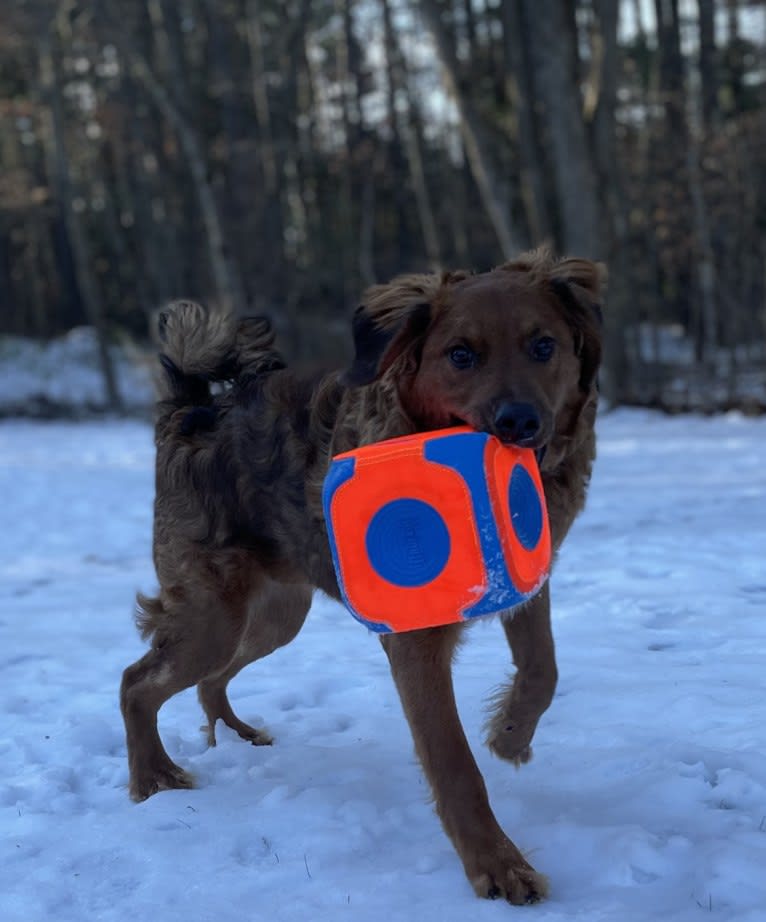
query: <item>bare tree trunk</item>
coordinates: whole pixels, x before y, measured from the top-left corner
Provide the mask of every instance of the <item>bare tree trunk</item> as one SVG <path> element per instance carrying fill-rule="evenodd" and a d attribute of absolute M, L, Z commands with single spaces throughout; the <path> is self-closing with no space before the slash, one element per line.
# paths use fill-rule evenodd
<path fill-rule="evenodd" d="M 384 24 L 384 38 L 389 96 L 388 102 L 392 132 L 396 148 L 404 151 L 415 196 L 415 201 L 429 265 L 434 272 L 441 267 L 441 249 L 437 227 L 424 170 L 420 135 L 418 125 L 413 118 L 413 110 L 415 103 L 410 94 L 406 64 L 392 18 L 389 0 L 381 0 Z M 400 112 L 397 105 L 398 93 L 407 94 L 407 107 Z M 397 182 L 397 194 L 403 198 L 404 189 Z M 403 201 L 401 202 L 402 220 L 406 220 Z"/>
<path fill-rule="evenodd" d="M 709 361 L 713 361 L 718 342 L 717 317 L 717 281 L 716 262 L 709 217 L 702 181 L 702 153 L 699 137 L 701 133 L 692 124 L 687 152 L 687 164 L 692 214 L 698 253 L 698 276 L 703 324 L 703 353 Z M 699 48 L 699 65 L 701 92 L 701 126 L 705 132 L 712 132 L 718 121 L 715 27 L 714 23 L 715 7 L 714 0 L 698 0 L 700 50 Z M 732 381 L 734 377 L 736 348 L 731 348 L 731 360 Z"/>
<path fill-rule="evenodd" d="M 545 121 L 557 200 L 562 248 L 568 252 L 578 252 L 591 257 L 602 258 L 607 254 L 597 191 L 595 172 L 582 113 L 582 101 L 578 85 L 572 80 L 577 68 L 576 36 L 572 34 L 566 8 L 566 0 L 523 0 L 527 18 L 530 42 L 530 55 L 534 76 L 533 93 Z"/>
<path fill-rule="evenodd" d="M 108 344 L 107 325 L 98 284 L 92 270 L 93 260 L 80 213 L 75 204 L 76 196 L 72 179 L 70 162 L 65 142 L 65 119 L 61 92 L 63 83 L 56 45 L 60 19 L 66 15 L 66 4 L 58 9 L 56 22 L 41 30 L 38 40 L 41 94 L 46 104 L 40 110 L 45 123 L 45 147 L 51 186 L 56 189 L 61 205 L 64 223 L 71 247 L 78 286 L 87 316 L 96 333 L 100 365 L 104 381 L 108 409 L 120 411 L 123 405 Z"/>
<path fill-rule="evenodd" d="M 218 301 L 223 309 L 235 311 L 241 310 L 245 303 L 244 291 L 238 272 L 230 262 L 221 216 L 210 179 L 204 143 L 191 121 L 154 72 L 148 61 L 121 24 L 115 23 L 107 13 L 102 19 L 108 27 L 108 36 L 120 53 L 124 64 L 134 78 L 143 88 L 162 117 L 172 126 L 185 157 L 206 234 L 207 252 Z M 98 9 L 106 13 L 103 0 Z"/>
<path fill-rule="evenodd" d="M 460 118 L 460 127 L 467 156 L 486 214 L 494 230 L 503 256 L 510 257 L 523 248 L 522 244 L 523 236 L 514 225 L 505 184 L 494 168 L 490 152 L 491 147 L 480 114 L 467 94 L 461 90 L 458 79 L 459 65 L 446 28 L 442 20 L 440 6 L 433 0 L 420 0 L 420 9 L 427 26 L 433 37 L 442 72 L 445 89 L 456 105 Z"/>
<path fill-rule="evenodd" d="M 614 124 L 617 95 L 617 33 L 619 6 L 607 0 L 593 0 L 595 20 L 591 35 L 591 52 L 592 64 L 584 106 L 585 117 L 593 124 L 594 150 L 598 170 L 603 178 L 613 176 L 616 172 L 614 134 Z"/>
<path fill-rule="evenodd" d="M 714 16 L 715 12 L 715 0 L 697 0 L 699 23 L 699 66 L 703 123 L 708 131 L 712 128 L 716 120 L 718 111 L 717 96 L 718 85 L 716 70 L 716 54 Z"/>
<path fill-rule="evenodd" d="M 219 302 L 223 308 L 234 311 L 241 309 L 245 302 L 242 286 L 237 273 L 229 263 L 222 223 L 208 171 L 204 146 L 192 127 L 174 105 L 164 88 L 156 78 L 145 60 L 135 55 L 119 40 L 131 73 L 142 84 L 152 101 L 165 119 L 173 126 L 186 159 L 193 182 L 193 186 L 206 232 L 208 256 Z"/>
<path fill-rule="evenodd" d="M 264 60 L 263 38 L 258 9 L 258 0 L 247 0 L 246 12 L 247 20 L 247 32 L 252 74 L 252 90 L 259 136 L 259 157 L 262 163 L 266 195 L 272 195 L 277 191 L 278 179 L 277 161 L 274 143 L 271 112 L 266 82 L 266 71 Z"/>
<path fill-rule="evenodd" d="M 700 320 L 700 330 L 698 351 L 699 357 L 712 373 L 718 343 L 716 297 L 716 264 L 707 207 L 702 184 L 700 143 L 697 132 L 692 128 L 687 134 L 686 170 L 688 179 L 689 197 L 692 206 L 691 221 L 696 247 L 696 272 L 700 298 L 697 309 Z"/>
<path fill-rule="evenodd" d="M 533 109 L 534 99 L 531 82 L 526 16 L 524 6 L 517 0 L 502 0 L 503 48 L 504 52 L 507 96 L 510 101 L 520 165 L 519 176 L 519 186 L 532 244 L 539 244 L 552 238 L 553 230 L 546 193 L 545 162 Z"/>
<path fill-rule="evenodd" d="M 354 251 L 358 238 L 354 220 L 356 216 L 355 173 L 355 155 L 359 139 L 360 119 L 358 100 L 353 99 L 350 89 L 352 78 L 350 58 L 351 54 L 351 30 L 349 0 L 335 0 L 336 13 L 340 16 L 342 25 L 336 46 L 336 76 L 340 89 L 344 149 L 341 166 L 341 194 L 343 218 L 338 227 L 341 247 L 344 299 L 347 305 L 352 304 L 357 295 L 358 284 L 354 267 Z"/>
<path fill-rule="evenodd" d="M 375 188 L 375 170 L 371 169 L 362 179 L 359 240 L 359 274 L 363 286 L 368 287 L 376 282 L 374 255 L 376 193 Z"/>
<path fill-rule="evenodd" d="M 424 170 L 422 150 L 422 138 L 420 132 L 420 120 L 413 121 L 411 112 L 404 129 L 405 148 L 415 195 L 416 205 L 422 230 L 424 243 L 429 264 L 432 271 L 439 271 L 442 265 L 440 237 Z M 411 99 L 408 106 L 412 107 L 414 103 Z"/>
<path fill-rule="evenodd" d="M 116 232 L 122 235 L 128 252 L 126 266 L 135 273 L 135 284 L 138 300 L 148 324 L 157 305 L 171 296 L 172 286 L 164 287 L 172 273 L 168 271 L 168 260 L 164 250 L 164 243 L 156 232 L 155 225 L 148 206 L 151 200 L 151 194 L 143 178 L 136 175 L 136 165 L 130 151 L 120 144 L 118 138 L 107 137 L 103 146 L 102 156 L 106 165 L 105 170 L 112 178 L 116 201 L 122 205 L 120 212 L 115 214 Z M 142 126 L 136 132 L 137 137 L 141 137 Z M 135 272 L 136 266 L 142 266 L 143 271 Z M 140 124 L 138 118 L 134 125 Z M 126 223 L 123 227 L 123 215 Z"/>
<path fill-rule="evenodd" d="M 466 38 L 468 47 L 468 57 L 472 62 L 475 58 L 476 48 L 476 37 L 477 33 L 475 12 L 473 8 L 472 0 L 462 0 L 463 16 L 465 23 Z"/>
<path fill-rule="evenodd" d="M 153 43 L 153 56 L 146 59 L 153 61 L 153 67 L 158 78 L 167 87 L 177 106 L 187 111 L 191 108 L 188 90 L 187 69 L 183 51 L 183 35 L 179 26 L 179 12 L 177 8 L 176 0 L 146 0 Z"/>
<path fill-rule="evenodd" d="M 708 360 L 715 338 L 715 266 L 701 179 L 698 131 L 687 119 L 691 103 L 687 98 L 684 77 L 684 60 L 681 47 L 679 0 L 654 0 L 658 26 L 660 90 L 664 111 L 664 128 L 662 136 L 656 139 L 660 167 L 658 173 L 667 190 L 681 189 L 681 198 L 676 203 L 671 231 L 673 238 L 686 244 L 677 256 L 670 255 L 669 273 L 680 290 L 675 296 L 679 306 L 687 302 L 689 315 L 695 320 L 694 334 L 697 359 L 701 364 Z M 687 291 L 695 280 L 697 284 L 696 297 L 689 297 Z"/>
<path fill-rule="evenodd" d="M 660 90 L 665 111 L 665 121 L 670 135 L 665 141 L 675 145 L 686 133 L 686 122 L 684 80 L 684 64 L 681 50 L 678 0 L 655 0 L 659 47 L 659 60 Z"/>
<path fill-rule="evenodd" d="M 619 5 L 609 0 L 594 0 L 593 5 L 596 16 L 596 30 L 592 39 L 594 47 L 593 58 L 598 67 L 591 77 L 592 127 L 593 147 L 601 195 L 601 209 L 608 238 L 607 261 L 610 273 L 609 308 L 605 319 L 606 335 L 605 363 L 606 367 L 605 390 L 607 396 L 613 403 L 620 403 L 631 389 L 633 372 L 628 359 L 625 331 L 631 320 L 630 314 L 633 304 L 634 280 L 628 252 L 628 216 L 622 180 L 618 166 L 618 154 L 615 134 L 618 78 L 618 39 Z"/>
<path fill-rule="evenodd" d="M 50 326 L 46 300 L 46 280 L 49 276 L 45 269 L 45 254 L 40 252 L 40 245 L 45 236 L 41 232 L 41 218 L 39 214 L 31 213 L 24 222 L 25 248 L 24 246 L 25 273 L 29 281 L 29 294 L 30 306 L 34 324 L 41 335 L 48 335 L 46 328 Z"/>
<path fill-rule="evenodd" d="M 727 28 L 726 69 L 732 100 L 732 108 L 734 112 L 742 112 L 744 92 L 744 65 L 740 34 L 739 11 L 740 4 L 739 0 L 725 0 L 727 16 Z"/>
<path fill-rule="evenodd" d="M 280 180 L 273 218 L 280 230 L 282 251 L 278 258 L 279 273 L 272 271 L 279 306 L 274 309 L 285 318 L 287 331 L 294 344 L 293 355 L 312 355 L 317 345 L 299 312 L 306 307 L 302 302 L 316 256 L 310 236 L 311 219 L 307 208 L 309 204 L 304 194 L 307 186 L 306 165 L 303 159 L 302 142 L 303 136 L 299 125 L 305 114 L 301 106 L 307 98 L 305 79 L 306 58 L 305 45 L 310 22 L 311 0 L 297 0 L 282 4 L 283 14 L 278 35 L 272 38 L 269 56 L 272 67 L 276 66 L 282 78 L 273 93 L 271 109 L 275 148 L 279 159 Z"/>

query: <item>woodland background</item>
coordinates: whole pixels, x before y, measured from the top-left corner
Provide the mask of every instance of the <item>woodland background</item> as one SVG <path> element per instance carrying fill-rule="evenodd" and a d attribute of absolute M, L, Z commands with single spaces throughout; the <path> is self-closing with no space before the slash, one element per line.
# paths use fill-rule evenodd
<path fill-rule="evenodd" d="M 0 364 L 22 354 L 30 340 L 46 341 L 89 326 L 107 408 L 118 409 L 128 402 L 115 367 L 120 350 L 148 347 L 150 318 L 165 300 L 181 296 L 271 315 L 292 360 L 313 367 L 344 360 L 349 346 L 348 318 L 365 286 L 403 271 L 463 267 L 485 269 L 530 246 L 550 241 L 557 251 L 603 259 L 610 269 L 604 389 L 611 402 L 681 409 L 766 411 L 766 4 L 744 0 L 122 0 L 3 0 L 0 9 Z"/>

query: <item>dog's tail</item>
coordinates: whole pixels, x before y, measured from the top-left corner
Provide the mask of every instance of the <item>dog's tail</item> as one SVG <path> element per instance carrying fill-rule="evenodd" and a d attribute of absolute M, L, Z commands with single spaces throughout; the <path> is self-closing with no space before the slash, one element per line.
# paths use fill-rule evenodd
<path fill-rule="evenodd" d="M 210 311 L 193 301 L 175 301 L 160 313 L 158 328 L 162 346 L 160 361 L 165 373 L 160 383 L 160 398 L 178 405 L 204 405 L 210 401 L 210 383 L 218 381 L 244 384 L 268 372 L 284 368 L 286 363 L 274 346 L 274 333 L 267 317 L 240 318 L 230 313 Z"/>
<path fill-rule="evenodd" d="M 143 640 L 147 639 L 166 623 L 167 614 L 164 605 L 159 597 L 149 597 L 139 592 L 137 596 L 137 601 L 135 615 L 136 625 Z"/>

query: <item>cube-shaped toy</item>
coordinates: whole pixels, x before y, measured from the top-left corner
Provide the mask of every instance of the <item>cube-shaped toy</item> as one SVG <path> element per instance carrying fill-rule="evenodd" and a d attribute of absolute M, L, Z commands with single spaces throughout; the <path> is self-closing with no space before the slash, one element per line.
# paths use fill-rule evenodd
<path fill-rule="evenodd" d="M 551 543 L 544 493 L 534 451 L 502 444 L 497 438 L 463 426 L 383 441 L 334 457 L 324 483 L 323 502 L 332 555 L 341 595 L 352 615 L 375 632 L 401 632 L 453 623 L 515 607 L 536 594 L 549 575 Z"/>

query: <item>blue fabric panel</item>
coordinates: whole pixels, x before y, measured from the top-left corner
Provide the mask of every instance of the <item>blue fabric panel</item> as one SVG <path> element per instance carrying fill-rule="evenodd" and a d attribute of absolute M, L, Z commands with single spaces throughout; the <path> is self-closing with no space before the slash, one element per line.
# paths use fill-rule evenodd
<path fill-rule="evenodd" d="M 356 462 L 354 458 L 348 458 L 333 462 L 325 478 L 323 486 L 323 505 L 326 527 L 335 571 L 341 596 L 346 607 L 355 619 L 376 633 L 391 633 L 391 628 L 384 623 L 369 621 L 361 616 L 352 606 L 346 594 L 336 540 L 334 533 L 331 515 L 331 505 L 333 497 L 338 488 L 352 478 L 354 474 Z"/>
<path fill-rule="evenodd" d="M 382 578 L 395 585 L 410 588 L 425 586 L 438 577 L 448 562 L 450 555 L 451 542 L 448 528 L 439 512 L 427 502 L 411 498 L 400 498 L 384 504 L 373 517 L 368 527 L 365 540 L 368 559 L 373 568 Z"/>
<path fill-rule="evenodd" d="M 522 465 L 517 464 L 513 470 L 509 486 L 508 497 L 512 524 L 517 537 L 523 548 L 528 551 L 534 550 L 537 546 L 543 531 L 543 509 L 533 479 Z"/>
<path fill-rule="evenodd" d="M 477 527 L 489 585 L 487 592 L 478 602 L 464 611 L 463 615 L 467 618 L 509 609 L 523 601 L 528 597 L 520 593 L 511 581 L 505 564 L 505 560 L 487 488 L 484 467 L 484 455 L 488 435 L 484 433 L 463 433 L 426 443 L 424 454 L 427 460 L 447 466 L 457 471 L 467 483 L 472 500 Z"/>

